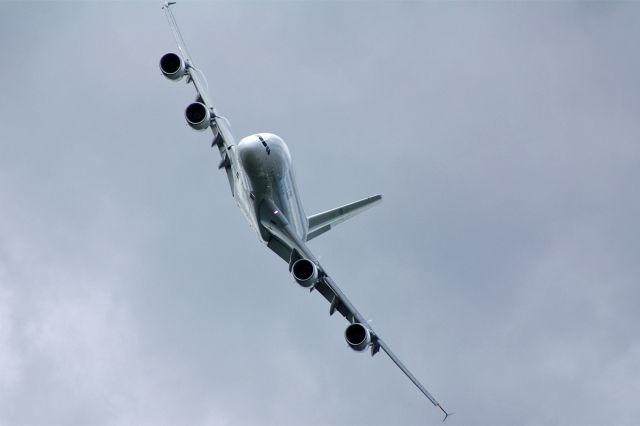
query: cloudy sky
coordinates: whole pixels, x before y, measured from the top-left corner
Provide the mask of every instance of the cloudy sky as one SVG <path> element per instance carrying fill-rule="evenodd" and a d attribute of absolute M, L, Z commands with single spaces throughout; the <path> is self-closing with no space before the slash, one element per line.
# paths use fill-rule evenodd
<path fill-rule="evenodd" d="M 313 241 L 312 248 L 345 292 L 431 392 L 455 415 L 450 424 L 540 424 L 559 425 L 640 424 L 640 226 L 640 53 L 640 5 L 632 2 L 458 2 L 254 2 L 181 3 L 174 10 L 195 61 L 207 75 L 218 111 L 230 119 L 236 137 L 267 130 L 289 142 L 308 215 L 378 192 L 385 196 L 383 204 Z M 186 128 L 182 110 L 194 97 L 193 88 L 164 80 L 156 66 L 162 54 L 176 49 L 159 3 L 2 2 L 0 17 L 1 85 L 0 110 L 0 425 L 339 425 L 438 424 L 441 416 L 383 353 L 375 358 L 349 351 L 343 339 L 344 319 L 330 316 L 323 298 L 296 287 L 282 261 L 260 244 L 234 205 L 208 134 Z"/>

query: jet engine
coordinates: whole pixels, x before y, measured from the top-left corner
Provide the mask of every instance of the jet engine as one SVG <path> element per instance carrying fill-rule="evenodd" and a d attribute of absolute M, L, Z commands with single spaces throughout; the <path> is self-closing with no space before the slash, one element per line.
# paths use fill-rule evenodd
<path fill-rule="evenodd" d="M 207 129 L 210 125 L 211 121 L 211 116 L 208 108 L 202 103 L 198 102 L 194 102 L 187 107 L 185 111 L 185 116 L 186 120 L 190 127 L 196 130 L 203 130 Z"/>
<path fill-rule="evenodd" d="M 347 327 L 345 331 L 345 338 L 350 348 L 356 351 L 362 351 L 366 349 L 371 342 L 371 335 L 368 328 L 364 326 L 360 323 L 353 323 Z"/>
<path fill-rule="evenodd" d="M 292 269 L 292 274 L 294 278 L 299 285 L 303 287 L 308 288 L 315 284 L 319 278 L 318 270 L 315 264 L 309 260 L 304 258 L 298 260 L 293 264 Z"/>
<path fill-rule="evenodd" d="M 174 53 L 167 53 L 161 57 L 160 62 L 160 68 L 162 72 L 165 77 L 171 80 L 179 80 L 185 75 L 186 71 L 185 63 L 180 56 Z"/>

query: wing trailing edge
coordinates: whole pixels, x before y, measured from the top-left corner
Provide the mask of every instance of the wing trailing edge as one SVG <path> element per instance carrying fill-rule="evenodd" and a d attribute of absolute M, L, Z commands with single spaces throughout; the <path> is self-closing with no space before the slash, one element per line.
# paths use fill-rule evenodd
<path fill-rule="evenodd" d="M 317 214 L 308 217 L 309 229 L 307 237 L 308 241 L 328 231 L 338 224 L 372 207 L 381 201 L 382 195 L 376 195 Z"/>

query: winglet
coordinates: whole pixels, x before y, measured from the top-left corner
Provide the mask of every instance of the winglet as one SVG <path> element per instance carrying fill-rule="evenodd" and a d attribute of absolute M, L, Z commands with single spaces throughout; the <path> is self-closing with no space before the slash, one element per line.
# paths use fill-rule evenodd
<path fill-rule="evenodd" d="M 442 421 L 443 422 L 445 422 L 448 417 L 455 413 L 447 413 L 442 406 L 438 403 L 437 405 L 442 411 L 445 415 L 445 416 Z"/>

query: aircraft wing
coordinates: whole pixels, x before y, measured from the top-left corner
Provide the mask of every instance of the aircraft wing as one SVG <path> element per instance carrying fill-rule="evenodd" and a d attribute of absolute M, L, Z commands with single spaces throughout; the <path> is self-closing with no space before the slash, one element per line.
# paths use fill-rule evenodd
<path fill-rule="evenodd" d="M 205 105 L 209 112 L 211 119 L 211 123 L 210 127 L 213 133 L 212 147 L 217 145 L 221 156 L 220 169 L 224 168 L 227 173 L 232 193 L 235 196 L 233 176 L 237 162 L 233 148 L 236 144 L 230 129 L 230 124 L 226 118 L 218 116 L 213 103 L 208 92 L 208 85 L 204 74 L 195 66 L 187 49 L 176 21 L 170 7 L 176 2 L 165 2 L 163 8 L 171 29 L 179 51 L 179 54 L 185 65 L 185 70 L 187 77 L 187 83 L 193 83 L 197 93 L 196 101 Z"/>
<path fill-rule="evenodd" d="M 390 348 L 374 330 L 366 319 L 356 308 L 322 266 L 304 242 L 299 239 L 290 224 L 278 217 L 279 209 L 269 201 L 261 211 L 260 222 L 272 234 L 267 246 L 288 263 L 291 271 L 293 265 L 297 260 L 305 258 L 313 262 L 318 269 L 318 280 L 309 290 L 315 290 L 330 303 L 329 314 L 333 315 L 337 310 L 350 324 L 359 323 L 369 331 L 371 338 L 370 349 L 373 357 L 381 348 L 400 369 L 429 400 L 432 404 L 441 410 L 445 415 L 443 422 L 450 415 L 400 360 Z"/>
<path fill-rule="evenodd" d="M 316 284 L 315 288 L 330 304 L 330 315 L 337 311 L 351 323 L 359 323 L 368 328 L 371 335 L 372 342 L 370 349 L 373 357 L 381 348 L 400 369 L 429 400 L 432 404 L 442 410 L 445 416 L 443 422 L 449 415 L 442 406 L 420 382 L 390 349 L 389 347 L 373 329 L 367 320 L 358 311 L 355 307 L 344 294 L 332 278 L 318 265 L 323 275 L 320 281 Z"/>

